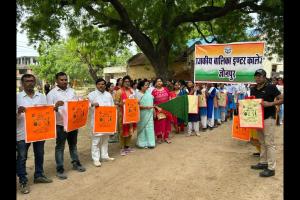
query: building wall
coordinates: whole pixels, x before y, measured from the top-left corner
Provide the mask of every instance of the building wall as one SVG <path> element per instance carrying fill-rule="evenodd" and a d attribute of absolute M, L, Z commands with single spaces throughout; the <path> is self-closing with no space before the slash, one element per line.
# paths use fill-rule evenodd
<path fill-rule="evenodd" d="M 275 74 L 278 78 L 278 76 L 283 77 L 284 68 L 283 64 L 283 60 L 280 61 L 278 58 L 279 57 L 275 54 L 274 54 L 272 59 L 270 61 L 266 56 L 263 62 L 263 67 L 264 69 L 267 73 L 267 78 L 270 78 L 274 76 Z M 273 74 L 272 73 L 272 66 L 276 66 L 276 70 L 275 72 L 277 73 Z"/>
<path fill-rule="evenodd" d="M 149 79 L 154 78 L 158 77 L 157 76 L 152 65 L 148 64 L 149 65 L 142 65 L 132 66 L 128 67 L 128 74 L 132 79 L 145 78 Z M 173 79 L 182 79 L 186 80 L 188 79 L 192 80 L 191 71 L 190 65 L 189 67 L 186 62 L 176 62 L 172 64 L 171 65 L 172 69 L 174 70 Z"/>
<path fill-rule="evenodd" d="M 139 78 L 143 79 L 145 78 L 149 79 L 157 77 L 156 76 L 154 69 L 151 64 L 146 64 L 148 65 L 141 65 L 131 66 L 126 69 L 128 70 L 127 72 L 130 77 L 134 80 L 135 79 L 139 79 Z"/>

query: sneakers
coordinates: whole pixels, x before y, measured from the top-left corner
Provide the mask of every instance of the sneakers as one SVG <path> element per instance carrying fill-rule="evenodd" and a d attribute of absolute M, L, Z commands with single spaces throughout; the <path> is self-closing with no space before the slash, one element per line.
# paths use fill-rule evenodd
<path fill-rule="evenodd" d="M 30 193 L 30 189 L 28 185 L 26 184 L 28 183 L 21 183 L 20 186 L 20 192 L 24 194 L 26 194 Z"/>
<path fill-rule="evenodd" d="M 126 153 L 125 149 L 121 149 L 120 154 L 122 156 L 126 156 L 127 155 L 127 151 Z"/>
<path fill-rule="evenodd" d="M 262 177 L 268 177 L 276 175 L 275 174 L 275 170 L 265 169 L 264 171 L 260 172 L 259 176 Z"/>
<path fill-rule="evenodd" d="M 101 160 L 105 162 L 110 161 L 112 161 L 116 159 L 114 158 L 109 157 L 107 158 L 102 158 Z"/>
<path fill-rule="evenodd" d="M 128 154 L 129 153 L 135 152 L 135 150 L 129 147 L 130 148 L 126 148 L 125 150 Z"/>
<path fill-rule="evenodd" d="M 258 163 L 257 165 L 253 165 L 252 164 L 251 169 L 259 170 L 263 169 L 267 169 L 268 168 L 268 164 L 264 164 Z"/>
<path fill-rule="evenodd" d="M 43 175 L 44 176 L 42 176 L 35 178 L 34 179 L 34 183 L 49 183 L 53 182 L 52 179 L 50 179 L 47 177 Z"/>
<path fill-rule="evenodd" d="M 67 175 L 65 174 L 63 170 L 60 170 L 59 172 L 58 170 L 56 176 L 61 180 L 67 179 Z"/>
<path fill-rule="evenodd" d="M 100 167 L 101 166 L 101 162 L 97 161 L 95 161 L 93 162 L 96 167 Z"/>
<path fill-rule="evenodd" d="M 87 171 L 86 170 L 81 164 L 79 161 L 74 161 L 73 164 L 73 168 L 71 169 L 76 170 L 78 171 L 81 172 Z"/>

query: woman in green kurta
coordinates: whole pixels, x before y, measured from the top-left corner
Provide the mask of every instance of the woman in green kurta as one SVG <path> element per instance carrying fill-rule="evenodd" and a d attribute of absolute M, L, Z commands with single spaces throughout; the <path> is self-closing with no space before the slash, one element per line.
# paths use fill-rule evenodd
<path fill-rule="evenodd" d="M 149 86 L 149 82 L 143 80 L 138 83 L 138 87 L 137 87 L 139 91 L 136 93 L 136 97 L 138 98 L 140 106 L 140 120 L 138 124 L 138 130 L 137 141 L 136 145 L 141 148 L 154 148 L 155 146 L 154 121 L 153 123 L 153 98 L 154 98 L 148 90 L 147 92 L 147 90 Z"/>

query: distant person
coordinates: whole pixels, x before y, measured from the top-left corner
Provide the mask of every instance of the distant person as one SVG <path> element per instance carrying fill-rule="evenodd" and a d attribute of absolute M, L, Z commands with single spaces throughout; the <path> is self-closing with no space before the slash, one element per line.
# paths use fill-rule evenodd
<path fill-rule="evenodd" d="M 122 78 L 118 78 L 116 82 L 116 86 L 114 88 L 115 91 L 119 90 L 122 86 Z"/>
<path fill-rule="evenodd" d="M 46 83 L 44 86 L 44 91 L 46 95 L 49 93 L 50 89 L 50 85 L 47 80 Z"/>
<path fill-rule="evenodd" d="M 24 119 L 27 106 L 31 106 L 41 104 L 47 104 L 46 97 L 45 95 L 41 93 L 33 90 L 36 84 L 36 78 L 31 74 L 24 74 L 21 79 L 21 81 L 24 91 L 17 93 L 17 128 L 16 143 L 17 149 L 16 172 L 19 178 L 20 188 L 21 193 L 26 194 L 30 192 L 30 188 L 29 190 L 26 168 L 26 163 L 28 150 L 31 144 L 25 142 L 25 134 Z M 33 143 L 34 158 L 35 162 L 34 183 L 50 183 L 53 181 L 48 178 L 44 175 L 43 163 L 44 165 L 44 147 L 45 141 L 38 141 Z"/>

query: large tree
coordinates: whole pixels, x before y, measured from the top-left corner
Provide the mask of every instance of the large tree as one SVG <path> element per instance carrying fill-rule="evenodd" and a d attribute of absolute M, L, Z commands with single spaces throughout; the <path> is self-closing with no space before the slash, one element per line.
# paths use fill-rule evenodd
<path fill-rule="evenodd" d="M 26 13 L 25 19 L 22 23 L 22 28 L 28 30 L 28 36 L 31 42 L 42 40 L 55 40 L 59 38 L 59 29 L 63 23 L 69 30 L 71 35 L 80 35 L 82 30 L 87 29 L 92 29 L 96 26 L 100 29 L 108 33 L 110 39 L 115 42 L 125 44 L 134 41 L 140 49 L 147 57 L 155 69 L 156 73 L 166 78 L 172 74 L 172 69 L 168 68 L 170 62 L 178 52 L 182 51 L 188 39 L 195 35 L 195 33 L 200 34 L 203 38 L 207 35 L 214 35 L 214 40 L 221 42 L 247 40 L 246 29 L 251 26 L 255 27 L 256 23 L 249 15 L 251 13 L 259 13 L 258 21 L 259 31 L 267 38 L 272 38 L 275 40 L 269 41 L 275 51 L 282 51 L 282 15 L 283 11 L 282 6 L 282 1 L 278 0 L 129 0 L 55 0 L 51 1 L 41 0 L 17 0 L 17 18 L 19 22 L 22 18 L 22 14 Z M 274 23 L 268 19 L 272 18 L 276 19 Z"/>

